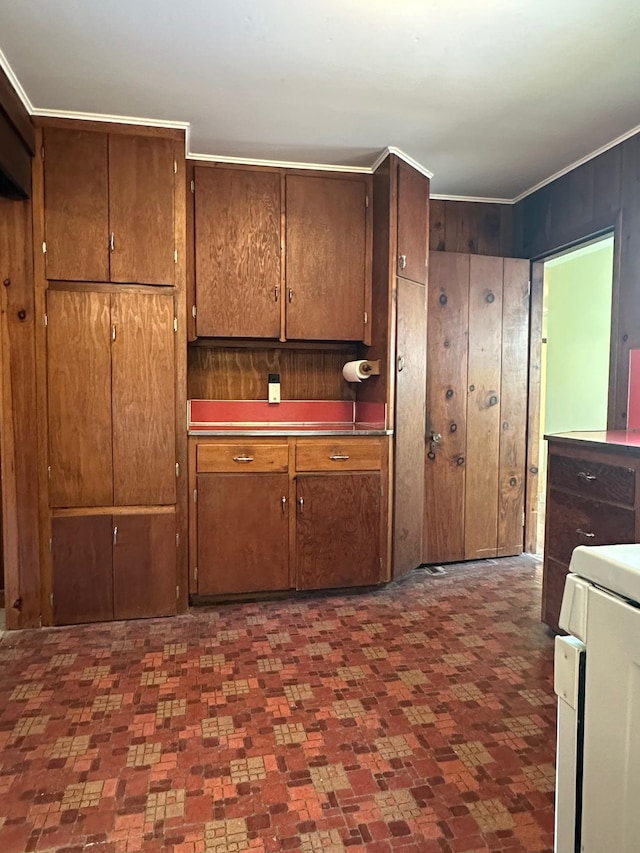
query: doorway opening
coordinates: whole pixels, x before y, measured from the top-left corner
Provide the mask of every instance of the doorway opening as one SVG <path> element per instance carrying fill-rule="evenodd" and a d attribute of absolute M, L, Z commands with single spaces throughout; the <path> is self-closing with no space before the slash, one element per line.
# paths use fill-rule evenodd
<path fill-rule="evenodd" d="M 540 382 L 539 448 L 536 553 L 543 552 L 546 491 L 547 444 L 543 435 L 573 431 L 604 430 L 607 426 L 610 361 L 612 295 L 614 258 L 614 236 L 609 234 L 543 261 L 543 286 Z"/>

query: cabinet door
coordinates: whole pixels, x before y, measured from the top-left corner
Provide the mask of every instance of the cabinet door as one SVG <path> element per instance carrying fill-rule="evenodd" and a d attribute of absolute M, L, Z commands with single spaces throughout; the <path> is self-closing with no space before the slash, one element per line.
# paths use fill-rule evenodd
<path fill-rule="evenodd" d="M 198 593 L 202 595 L 280 590 L 289 588 L 289 512 L 288 508 L 289 480 L 287 474 L 200 474 L 197 478 Z"/>
<path fill-rule="evenodd" d="M 50 475 L 49 492 L 50 506 L 65 507 L 111 505 L 113 496 L 110 339 L 111 335 L 109 294 L 48 290 L 47 295 L 47 360 L 49 453 Z"/>
<path fill-rule="evenodd" d="M 296 541 L 297 589 L 315 589 L 362 586 L 376 584 L 382 581 L 381 556 L 381 477 L 379 473 L 343 473 L 339 474 L 303 474 L 297 476 Z"/>
<path fill-rule="evenodd" d="M 286 337 L 296 339 L 363 340 L 364 319 L 367 236 L 366 194 L 368 185 L 364 181 L 293 175 L 286 178 L 286 278 L 287 296 Z"/>
<path fill-rule="evenodd" d="M 52 518 L 52 583 L 54 624 L 61 625 L 111 620 L 113 616 L 112 530 L 111 515 L 94 516 L 56 517 Z"/>
<path fill-rule="evenodd" d="M 427 280 L 428 216 L 429 184 L 428 179 L 410 167 L 401 163 L 398 166 L 398 246 L 397 275 L 425 285 Z"/>
<path fill-rule="evenodd" d="M 426 291 L 423 286 L 398 278 L 397 303 L 397 343 L 395 431 L 395 485 L 393 539 L 393 576 L 397 577 L 422 564 L 423 509 L 424 503 L 426 344 L 427 340 Z"/>
<path fill-rule="evenodd" d="M 176 611 L 176 524 L 175 513 L 155 513 L 151 514 L 119 515 L 113 516 L 113 579 L 114 619 L 125 619 L 174 615 Z"/>
<path fill-rule="evenodd" d="M 281 276 L 280 245 L 280 176 L 277 172 L 208 168 L 195 168 L 195 216 L 197 335 L 204 336 L 278 338 L 280 334 Z"/>
<path fill-rule="evenodd" d="M 44 132 L 44 189 L 45 203 L 46 275 L 48 279 L 94 281 L 109 281 L 107 135 L 103 133 L 46 128 Z"/>
<path fill-rule="evenodd" d="M 112 295 L 112 319 L 115 335 L 112 345 L 113 447 L 114 504 L 119 505 L 174 504 L 176 498 L 175 397 L 174 352 L 174 302 L 171 294 L 122 292 Z"/>
<path fill-rule="evenodd" d="M 110 229 L 113 239 L 110 261 L 110 277 L 112 282 L 130 282 L 173 285 L 175 276 L 174 197 L 174 164 L 173 141 L 166 139 L 118 135 L 109 135 L 109 207 Z"/>

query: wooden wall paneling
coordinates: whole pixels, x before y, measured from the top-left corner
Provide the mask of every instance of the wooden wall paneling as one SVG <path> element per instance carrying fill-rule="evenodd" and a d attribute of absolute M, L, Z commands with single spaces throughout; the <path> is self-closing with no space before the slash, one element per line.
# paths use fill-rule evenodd
<path fill-rule="evenodd" d="M 186 283 L 186 305 L 187 341 L 191 342 L 197 339 L 195 312 L 196 308 L 195 261 L 195 192 L 194 165 L 192 161 L 187 161 L 183 167 L 186 173 L 186 246 L 185 261 Z"/>
<path fill-rule="evenodd" d="M 0 459 L 2 467 L 2 537 L 7 628 L 37 627 L 40 621 L 40 570 L 38 546 L 38 458 L 37 435 L 33 424 L 36 407 L 34 339 L 35 335 L 31 210 L 31 202 L 0 199 L 0 280 L 3 284 L 0 293 Z"/>
<path fill-rule="evenodd" d="M 370 218 L 366 203 L 369 181 L 295 174 L 286 176 L 286 273 L 287 295 L 286 334 L 287 339 L 363 341 L 364 326 L 367 230 Z"/>
<path fill-rule="evenodd" d="M 613 224 L 616 220 L 621 206 L 623 145 L 618 145 L 604 152 L 592 161 L 593 165 L 593 185 L 594 215 L 597 211 L 599 216 L 608 218 Z"/>
<path fill-rule="evenodd" d="M 446 229 L 445 231 L 446 203 L 444 200 L 431 198 L 429 204 L 430 211 L 429 244 L 429 248 L 430 252 L 442 252 L 446 251 Z"/>
<path fill-rule="evenodd" d="M 44 200 L 45 206 L 46 274 L 49 279 L 93 281 L 109 281 L 108 134 L 71 130 L 44 128 Z"/>
<path fill-rule="evenodd" d="M 110 281 L 173 285 L 175 280 L 174 203 L 174 145 L 170 139 L 117 135 L 109 133 L 109 228 L 114 237 L 113 249 L 110 254 Z"/>
<path fill-rule="evenodd" d="M 197 552 L 197 476 L 196 468 L 197 440 L 189 436 L 188 441 L 188 559 L 188 591 L 190 596 L 198 593 Z"/>
<path fill-rule="evenodd" d="M 177 597 L 176 592 L 176 513 L 169 513 L 117 515 L 112 520 L 117 532 L 113 538 L 113 618 L 120 619 L 167 616 L 176 614 Z"/>
<path fill-rule="evenodd" d="M 175 212 L 174 219 L 177 259 L 175 267 L 174 313 L 177 320 L 177 330 L 174 335 L 175 383 L 175 449 L 179 475 L 176 481 L 176 530 L 178 535 L 177 552 L 177 576 L 179 588 L 177 603 L 178 612 L 186 612 L 188 605 L 189 577 L 188 572 L 188 518 L 189 512 L 187 438 L 185 423 L 187 392 L 187 339 L 188 325 L 184 317 L 188 315 L 193 320 L 187 301 L 187 276 L 189 255 L 187 244 L 188 236 L 187 217 L 191 204 L 192 197 L 186 183 L 185 141 L 183 137 L 174 142 L 174 156 L 177 167 L 175 176 L 174 193 Z"/>
<path fill-rule="evenodd" d="M 430 257 L 428 300 L 428 329 L 427 412 L 423 556 L 423 563 L 458 561 L 464 558 L 465 486 L 468 339 L 469 311 L 469 254 L 433 252 Z M 432 448 L 428 437 L 434 434 L 442 435 L 442 441 Z"/>
<path fill-rule="evenodd" d="M 424 285 L 427 280 L 428 220 L 429 190 L 429 180 L 404 163 L 398 161 L 398 236 L 397 275 Z"/>
<path fill-rule="evenodd" d="M 427 316 L 425 286 L 397 278 L 397 371 L 396 380 L 394 493 L 393 546 L 392 572 L 395 579 L 422 564 L 422 545 L 424 508 L 425 428 L 425 401 L 427 350 Z"/>
<path fill-rule="evenodd" d="M 538 542 L 538 493 L 540 488 L 539 465 L 540 418 L 541 394 L 542 330 L 543 306 L 544 268 L 543 262 L 533 262 L 530 268 L 531 291 L 530 296 L 529 347 L 527 451 L 525 501 L 525 552 L 534 553 L 542 549 L 543 542 Z"/>
<path fill-rule="evenodd" d="M 511 255 L 513 251 L 513 206 L 508 204 L 438 200 L 431 200 L 430 250 L 496 256 Z"/>
<path fill-rule="evenodd" d="M 465 559 L 471 559 L 496 556 L 497 546 L 499 464 L 502 302 L 503 259 L 477 256 L 471 256 L 470 261 L 469 337 L 466 476 L 465 493 Z"/>
<path fill-rule="evenodd" d="M 529 261 L 505 258 L 504 265 L 502 320 L 502 350 L 500 416 L 498 519 L 497 556 L 507 556 L 522 553 L 524 545 L 524 507 L 526 476 L 527 397 L 528 373 L 529 309 Z"/>
<path fill-rule="evenodd" d="M 47 367 L 49 462 L 49 499 L 51 507 L 96 506 L 111 505 L 113 498 L 111 432 L 112 428 L 110 339 L 111 331 L 109 294 L 75 291 L 49 290 L 47 294 Z"/>
<path fill-rule="evenodd" d="M 199 336 L 278 338 L 280 334 L 281 281 L 280 254 L 281 240 L 280 227 L 281 221 L 280 174 L 277 170 L 259 171 L 254 169 L 195 167 L 195 228 L 196 238 L 195 261 L 197 302 L 198 310 L 196 325 Z"/>
<path fill-rule="evenodd" d="M 54 517 L 52 521 L 52 545 L 53 578 L 52 583 L 54 624 L 62 625 L 113 620 L 112 516 L 108 515 L 86 516 Z"/>
<path fill-rule="evenodd" d="M 153 293 L 119 292 L 112 295 L 112 321 L 116 335 L 112 343 L 112 379 L 114 503 L 120 505 L 155 504 L 174 504 L 176 500 L 176 416 L 175 411 L 174 306 L 173 293 Z"/>
<path fill-rule="evenodd" d="M 357 351 L 355 345 L 336 349 L 318 350 L 308 349 L 217 347 L 191 346 L 188 352 L 189 372 L 188 399 L 232 399 L 265 400 L 267 396 L 267 385 L 268 373 L 279 373 L 281 378 L 281 396 L 283 400 L 307 399 L 324 400 L 355 400 L 356 389 L 353 384 L 347 383 L 342 376 L 342 368 L 345 362 L 356 358 Z M 374 382 L 370 379 L 364 385 Z"/>

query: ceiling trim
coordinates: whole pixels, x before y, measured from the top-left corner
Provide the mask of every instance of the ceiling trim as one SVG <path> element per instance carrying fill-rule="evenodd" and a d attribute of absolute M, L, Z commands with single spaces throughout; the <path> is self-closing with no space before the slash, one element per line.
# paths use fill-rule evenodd
<path fill-rule="evenodd" d="M 465 202 L 481 203 L 502 204 L 511 205 L 515 203 L 514 199 L 482 197 L 439 194 L 430 194 L 430 199 L 433 200 L 452 201 Z"/>
<path fill-rule="evenodd" d="M 343 165 L 313 163 L 237 157 L 222 155 L 214 155 L 202 154 L 187 152 L 188 159 L 201 162 L 210 162 L 240 165 L 262 166 L 276 168 L 286 168 L 304 170 L 347 172 L 365 174 L 371 174 L 371 167 L 363 167 Z"/>
<path fill-rule="evenodd" d="M 28 113 L 33 115 L 34 111 L 34 107 L 22 85 L 16 75 L 2 50 L 0 48 L 0 67 L 2 68 Z"/>

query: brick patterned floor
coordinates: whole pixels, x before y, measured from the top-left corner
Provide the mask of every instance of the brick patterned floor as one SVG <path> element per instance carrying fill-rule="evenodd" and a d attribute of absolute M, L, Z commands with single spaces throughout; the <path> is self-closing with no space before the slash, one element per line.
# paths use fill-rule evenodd
<path fill-rule="evenodd" d="M 419 851 L 432 853 L 539 853 L 552 850 L 555 718 L 552 676 L 553 640 L 538 620 L 541 565 L 525 557 L 448 567 L 446 575 L 435 578 L 420 569 L 400 583 L 375 592 L 212 607 L 179 618 L 4 634 L 0 641 L 0 852 L 49 851 L 112 853 L 232 853 L 292 850 L 304 853 Z"/>

